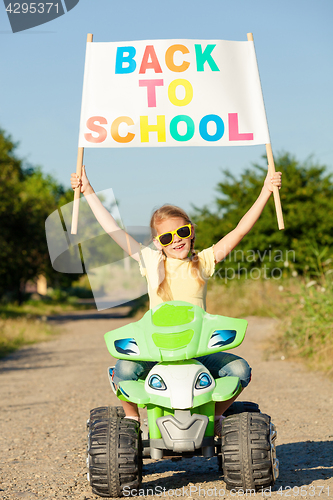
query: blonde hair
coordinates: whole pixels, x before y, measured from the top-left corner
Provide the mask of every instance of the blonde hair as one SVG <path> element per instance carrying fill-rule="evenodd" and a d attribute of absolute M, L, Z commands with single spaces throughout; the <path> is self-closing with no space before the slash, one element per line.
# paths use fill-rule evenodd
<path fill-rule="evenodd" d="M 151 218 L 150 225 L 152 236 L 153 239 L 157 234 L 156 226 L 167 219 L 176 218 L 182 218 L 188 224 L 193 224 L 185 211 L 177 206 L 166 204 L 154 211 Z M 195 237 L 191 239 L 191 246 L 190 250 L 191 254 L 191 266 L 190 268 L 192 276 L 194 275 L 200 285 L 204 284 L 204 280 L 201 275 L 199 264 L 199 259 L 194 249 L 194 245 Z M 169 286 L 167 280 L 165 263 L 164 261 L 165 275 L 164 280 L 159 285 L 157 293 L 162 299 L 164 301 L 174 300 Z"/>

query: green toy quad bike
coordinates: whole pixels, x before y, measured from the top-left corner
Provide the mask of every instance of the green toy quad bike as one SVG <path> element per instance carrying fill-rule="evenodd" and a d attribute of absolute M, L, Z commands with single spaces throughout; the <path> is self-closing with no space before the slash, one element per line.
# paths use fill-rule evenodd
<path fill-rule="evenodd" d="M 142 408 L 147 406 L 148 424 L 140 426 L 135 420 L 125 419 L 122 407 L 100 407 L 92 410 L 88 422 L 88 477 L 94 493 L 104 497 L 116 497 L 140 487 L 142 476 L 142 457 L 157 459 L 165 457 L 199 455 L 210 457 L 216 455 L 228 489 L 261 489 L 273 485 L 279 473 L 275 447 L 276 431 L 269 416 L 261 413 L 257 404 L 245 402 L 235 402 L 228 408 L 223 424 L 221 438 L 214 437 L 214 424 L 215 402 L 231 399 L 241 391 L 239 377 L 225 377 L 214 380 L 206 367 L 193 358 L 237 347 L 243 340 L 247 325 L 245 320 L 207 314 L 202 308 L 181 301 L 174 301 L 164 303 L 147 312 L 142 319 L 105 334 L 105 338 L 108 349 L 112 356 L 121 359 L 156 361 L 145 380 L 122 381 L 116 388 L 112 381 L 113 368 L 109 368 L 110 383 L 119 399 L 136 403 Z"/>

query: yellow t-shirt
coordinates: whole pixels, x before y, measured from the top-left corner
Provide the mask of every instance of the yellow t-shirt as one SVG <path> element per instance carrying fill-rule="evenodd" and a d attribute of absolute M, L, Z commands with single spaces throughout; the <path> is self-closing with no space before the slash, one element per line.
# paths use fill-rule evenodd
<path fill-rule="evenodd" d="M 196 277 L 191 275 L 191 262 L 189 258 L 184 260 L 178 259 L 166 258 L 165 263 L 166 277 L 172 296 L 173 300 L 178 300 L 185 301 L 206 309 L 207 280 L 214 273 L 215 267 L 215 262 L 213 246 L 198 253 L 200 273 L 205 282 L 201 284 L 197 281 Z M 141 257 L 139 262 L 141 274 L 146 277 L 148 284 L 148 292 L 150 300 L 150 308 L 153 308 L 164 301 L 157 294 L 158 285 L 164 280 L 164 259 L 162 253 L 147 247 L 141 250 Z"/>

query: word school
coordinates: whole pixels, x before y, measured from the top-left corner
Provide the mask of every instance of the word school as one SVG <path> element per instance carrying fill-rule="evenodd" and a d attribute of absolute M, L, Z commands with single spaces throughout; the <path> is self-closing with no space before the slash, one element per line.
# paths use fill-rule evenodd
<path fill-rule="evenodd" d="M 217 115 L 204 115 L 199 124 L 199 132 L 201 137 L 206 141 L 218 141 L 224 136 L 225 126 L 223 120 Z M 169 127 L 170 135 L 174 140 L 183 142 L 192 139 L 195 131 L 195 125 L 193 119 L 186 115 L 177 115 L 171 121 Z M 164 115 L 157 115 L 157 124 L 148 124 L 148 116 L 140 116 L 140 132 L 141 142 L 145 143 L 149 142 L 149 134 L 156 131 L 158 142 L 166 142 L 166 127 Z M 84 136 L 86 140 L 92 143 L 102 143 L 107 137 L 107 129 L 100 125 L 108 125 L 106 118 L 100 116 L 96 116 L 88 119 L 86 124 L 88 129 L 96 134 L 95 136 L 91 133 L 85 133 Z M 115 119 L 111 125 L 110 132 L 113 140 L 119 143 L 127 143 L 132 141 L 136 134 L 128 131 L 125 135 L 120 135 L 119 128 L 121 124 L 125 124 L 129 126 L 135 126 L 134 121 L 129 117 L 123 116 Z M 229 131 L 229 141 L 249 140 L 253 140 L 253 133 L 239 133 L 238 128 L 238 113 L 228 113 Z M 182 121 L 186 126 L 186 130 L 183 135 L 178 131 L 178 126 Z M 216 124 L 215 131 L 210 135 L 208 127 L 210 123 Z"/>

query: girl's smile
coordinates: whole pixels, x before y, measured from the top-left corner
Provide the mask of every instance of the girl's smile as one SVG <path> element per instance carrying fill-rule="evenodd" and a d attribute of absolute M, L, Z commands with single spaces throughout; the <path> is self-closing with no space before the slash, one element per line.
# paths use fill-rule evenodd
<path fill-rule="evenodd" d="M 173 241 L 170 245 L 166 246 L 162 246 L 157 239 L 154 239 L 154 244 L 159 250 L 163 250 L 168 258 L 186 259 L 191 248 L 191 242 L 194 236 L 194 229 L 192 225 L 192 232 L 190 237 L 185 239 L 180 238 L 176 232 L 173 237 Z M 163 221 L 156 225 L 156 230 L 158 235 L 169 232 L 174 231 L 180 227 L 189 223 L 181 217 L 175 218 L 168 218 L 167 220 Z"/>

